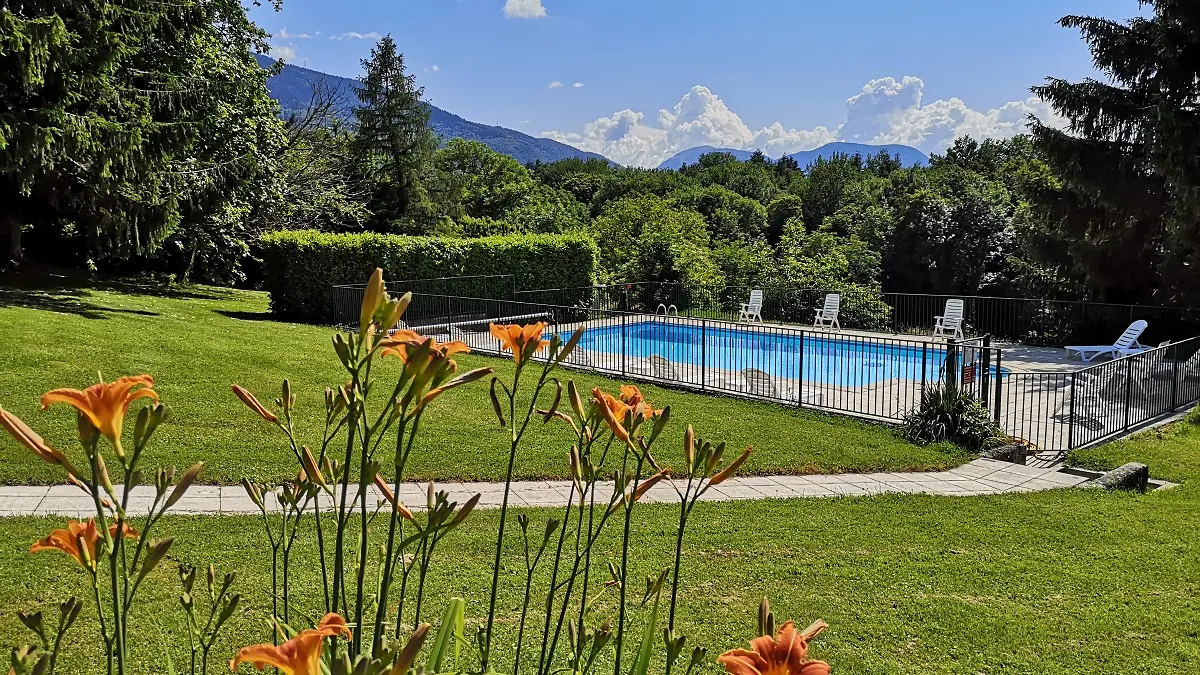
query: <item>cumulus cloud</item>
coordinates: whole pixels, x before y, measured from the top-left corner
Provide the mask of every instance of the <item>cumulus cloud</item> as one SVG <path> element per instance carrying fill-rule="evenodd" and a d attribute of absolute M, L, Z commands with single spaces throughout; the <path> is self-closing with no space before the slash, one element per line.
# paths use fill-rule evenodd
<path fill-rule="evenodd" d="M 436 64 L 434 64 L 431 68 L 432 72 L 439 72 L 440 70 L 440 66 Z"/>
<path fill-rule="evenodd" d="M 773 157 L 811 149 L 837 140 L 873 144 L 908 144 L 927 153 L 942 152 L 959 136 L 1002 139 L 1024 132 L 1029 114 L 1055 127 L 1064 125 L 1047 104 L 1033 98 L 1010 102 L 988 111 L 972 110 L 959 98 L 923 102 L 924 80 L 909 76 L 898 79 L 888 77 L 870 81 L 846 102 L 846 117 L 842 124 L 832 128 L 821 126 L 809 130 L 788 128 L 778 121 L 755 132 L 713 92 L 704 86 L 695 86 L 671 109 L 659 110 L 657 125 L 644 122 L 645 114 L 626 109 L 586 124 L 581 134 L 549 130 L 541 135 L 604 155 L 621 164 L 653 167 L 680 151 L 701 145 L 739 149 L 759 149 Z"/>
<path fill-rule="evenodd" d="M 291 61 L 295 59 L 298 53 L 293 45 L 272 44 L 270 47 L 270 55 L 278 60 Z"/>
<path fill-rule="evenodd" d="M 282 27 L 279 32 L 278 37 L 282 39 L 309 39 L 313 36 L 305 32 L 297 33 L 290 33 L 286 27 Z"/>
<path fill-rule="evenodd" d="M 535 19 L 547 16 L 547 13 L 542 4 L 542 0 L 507 0 L 503 9 L 504 14 L 510 18 Z"/>
<path fill-rule="evenodd" d="M 584 84 L 581 82 L 576 82 L 571 86 L 574 88 L 583 88 Z"/>
<path fill-rule="evenodd" d="M 379 33 L 374 31 L 366 33 L 362 33 L 354 31 L 350 31 L 336 35 L 331 35 L 329 39 L 338 41 L 345 40 L 377 40 L 382 37 Z"/>
<path fill-rule="evenodd" d="M 553 81 L 549 83 L 548 88 L 552 89 L 559 88 L 564 86 L 561 81 Z"/>

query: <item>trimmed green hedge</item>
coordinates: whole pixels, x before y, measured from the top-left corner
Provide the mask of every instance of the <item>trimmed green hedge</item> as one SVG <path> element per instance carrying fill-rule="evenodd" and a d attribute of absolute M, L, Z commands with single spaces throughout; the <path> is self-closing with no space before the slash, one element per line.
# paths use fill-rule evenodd
<path fill-rule="evenodd" d="M 580 234 L 554 235 L 527 234 L 497 236 L 469 239 L 388 235 L 371 233 L 335 234 L 306 230 L 269 232 L 260 239 L 264 264 L 264 287 L 270 294 L 271 311 L 284 317 L 316 322 L 327 321 L 332 317 L 332 286 L 365 282 L 375 267 L 382 267 L 387 279 L 404 280 L 460 276 L 511 274 L 517 289 L 532 289 L 589 286 L 593 283 L 597 251 L 592 239 Z"/>

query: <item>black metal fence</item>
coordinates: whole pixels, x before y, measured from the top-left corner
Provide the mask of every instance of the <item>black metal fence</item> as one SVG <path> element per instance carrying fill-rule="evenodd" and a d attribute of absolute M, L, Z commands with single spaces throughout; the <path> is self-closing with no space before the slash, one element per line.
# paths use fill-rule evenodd
<path fill-rule="evenodd" d="M 436 296 L 452 296 L 512 300 L 516 291 L 514 275 L 483 275 L 390 281 L 385 284 L 390 294 L 402 294 L 410 291 L 416 294 Z M 357 326 L 366 284 L 347 284 L 332 286 L 333 317 L 336 326 Z M 406 313 L 411 320 L 415 310 L 411 307 Z"/>
<path fill-rule="evenodd" d="M 600 307 L 595 304 L 569 306 L 524 299 L 512 300 L 417 294 L 405 317 L 410 327 L 426 334 L 464 341 L 477 352 L 500 353 L 499 343 L 488 334 L 488 323 L 548 322 L 550 331 L 566 337 L 581 325 L 587 331 L 566 365 L 610 375 L 897 422 L 919 405 L 921 391 L 930 384 L 952 380 L 980 400 L 1009 434 L 1028 440 L 1045 451 L 1062 452 L 1118 435 L 1200 400 L 1200 337 L 1070 372 L 1023 372 L 1006 366 L 1004 349 L 995 346 L 987 336 L 955 341 L 841 334 L 787 326 L 738 324 L 719 318 L 653 315 Z"/>
<path fill-rule="evenodd" d="M 948 299 L 961 299 L 964 304 L 964 331 L 967 336 L 989 335 L 996 340 L 1037 346 L 1111 343 L 1133 320 L 1146 319 L 1149 324 L 1144 341 L 1182 340 L 1200 333 L 1200 308 L 1168 307 L 1003 297 L 884 293 L 859 288 L 821 289 L 783 286 L 763 287 L 764 297 L 761 313 L 764 321 L 771 323 L 811 325 L 815 314 L 829 291 L 841 294 L 840 322 L 843 328 L 899 334 L 930 334 L 936 317 L 944 314 Z M 643 282 L 577 288 L 518 291 L 513 298 L 559 305 L 585 305 L 593 308 L 643 313 L 675 313 L 687 317 L 737 321 L 742 304 L 748 302 L 752 288 L 739 286 L 700 287 L 673 283 Z"/>

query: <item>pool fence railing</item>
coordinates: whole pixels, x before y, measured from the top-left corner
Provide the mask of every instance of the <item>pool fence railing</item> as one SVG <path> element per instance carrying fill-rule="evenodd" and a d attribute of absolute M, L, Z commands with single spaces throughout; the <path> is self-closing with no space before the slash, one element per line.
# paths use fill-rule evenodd
<path fill-rule="evenodd" d="M 511 299 L 416 293 L 403 319 L 408 327 L 442 340 L 464 340 L 476 353 L 501 354 L 499 343 L 488 334 L 488 323 L 548 323 L 548 334 L 567 336 L 580 326 L 604 339 L 601 345 L 585 339 L 564 365 L 624 379 L 763 400 L 898 424 L 919 405 L 921 394 L 929 385 L 951 383 L 975 396 L 1011 436 L 1029 441 L 1043 452 L 1060 453 L 1120 436 L 1200 401 L 1200 338 L 1193 337 L 1132 355 L 1070 371 L 1031 372 L 1005 366 L 1006 346 L 985 335 L 960 340 L 932 340 L 900 335 L 861 335 L 782 325 L 747 325 L 720 317 L 671 315 L 534 301 L 520 291 Z M 647 342 L 659 345 L 664 353 L 647 353 Z"/>

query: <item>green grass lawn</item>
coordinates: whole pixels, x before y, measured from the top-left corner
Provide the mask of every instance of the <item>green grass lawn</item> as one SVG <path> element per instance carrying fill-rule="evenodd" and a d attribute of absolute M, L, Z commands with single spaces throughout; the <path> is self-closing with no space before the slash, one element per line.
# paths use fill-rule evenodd
<path fill-rule="evenodd" d="M 1148 459 L 1155 473 L 1184 481 L 1180 487 L 1145 495 L 1066 490 L 1004 496 L 961 498 L 912 495 L 700 504 L 686 543 L 680 626 L 692 644 L 706 645 L 711 656 L 747 641 L 755 627 L 753 611 L 761 595 L 770 596 L 780 620 L 825 618 L 833 626 L 815 642 L 811 655 L 832 661 L 835 673 L 1099 674 L 1180 675 L 1200 670 L 1200 426 L 1179 425 L 1079 455 L 1079 461 L 1108 466 L 1135 459 Z M 178 518 L 164 524 L 176 538 L 175 560 L 236 570 L 247 601 L 218 652 L 224 659 L 240 644 L 265 639 L 269 558 L 254 518 Z M 0 519 L 0 644 L 16 644 L 26 635 L 14 613 L 88 591 L 82 574 L 66 556 L 53 553 L 27 554 L 28 545 L 62 519 Z M 477 513 L 444 544 L 432 583 L 432 615 L 449 595 L 465 596 L 472 621 L 484 618 L 496 511 Z M 178 662 L 183 650 L 172 570 L 162 569 L 135 621 L 141 672 L 162 672 L 159 650 L 168 645 Z M 639 507 L 631 579 L 651 574 L 669 564 L 676 511 L 666 506 Z M 515 536 L 504 566 L 500 637 L 504 646 L 513 643 L 521 564 Z M 92 643 L 94 611 L 86 609 L 66 658 L 71 672 L 101 672 L 102 660 Z M 314 612 L 317 605 L 311 539 L 304 539 L 297 569 L 300 606 Z M 532 510 L 533 530 L 552 513 Z M 497 667 L 511 673 L 510 646 Z M 610 601 L 597 608 L 597 619 L 613 608 Z M 604 542 L 607 557 L 617 551 L 614 540 Z"/>
<path fill-rule="evenodd" d="M 262 481 L 293 478 L 298 468 L 276 431 L 252 415 L 229 391 L 231 382 L 246 386 L 266 402 L 275 399 L 281 379 L 289 377 L 298 396 L 300 432 L 314 443 L 319 441 L 323 388 L 345 380 L 330 344 L 332 329 L 271 321 L 266 294 L 213 288 L 160 289 L 125 284 L 87 289 L 30 290 L 0 286 L 0 405 L 16 413 L 57 447 L 72 453 L 76 447 L 73 413 L 64 406 L 40 412 L 39 395 L 55 387 L 82 388 L 96 381 L 99 372 L 107 379 L 145 372 L 152 374 L 163 401 L 173 408 L 174 418 L 158 432 L 143 465 L 186 465 L 205 460 L 204 482 L 233 483 L 245 475 Z M 902 441 L 888 428 L 787 407 L 645 386 L 646 395 L 656 406 L 673 405 L 676 423 L 660 443 L 678 448 L 686 422 L 694 423 L 700 435 L 755 450 L 742 473 L 798 473 L 943 469 L 967 459 L 952 446 L 917 447 Z M 507 456 L 506 433 L 497 428 L 483 383 L 452 392 L 439 401 L 423 428 L 423 439 L 409 464 L 412 478 L 487 480 L 503 475 Z M 562 427 L 532 425 L 518 465 L 520 478 L 565 477 L 569 440 Z M 62 481 L 61 473 L 35 459 L 6 436 L 0 439 L 0 484 L 49 483 Z M 463 368 L 494 366 L 502 377 L 511 378 L 511 362 L 499 358 L 468 356 L 459 359 Z M 619 381 L 571 372 L 582 389 L 599 386 L 615 392 Z"/>

